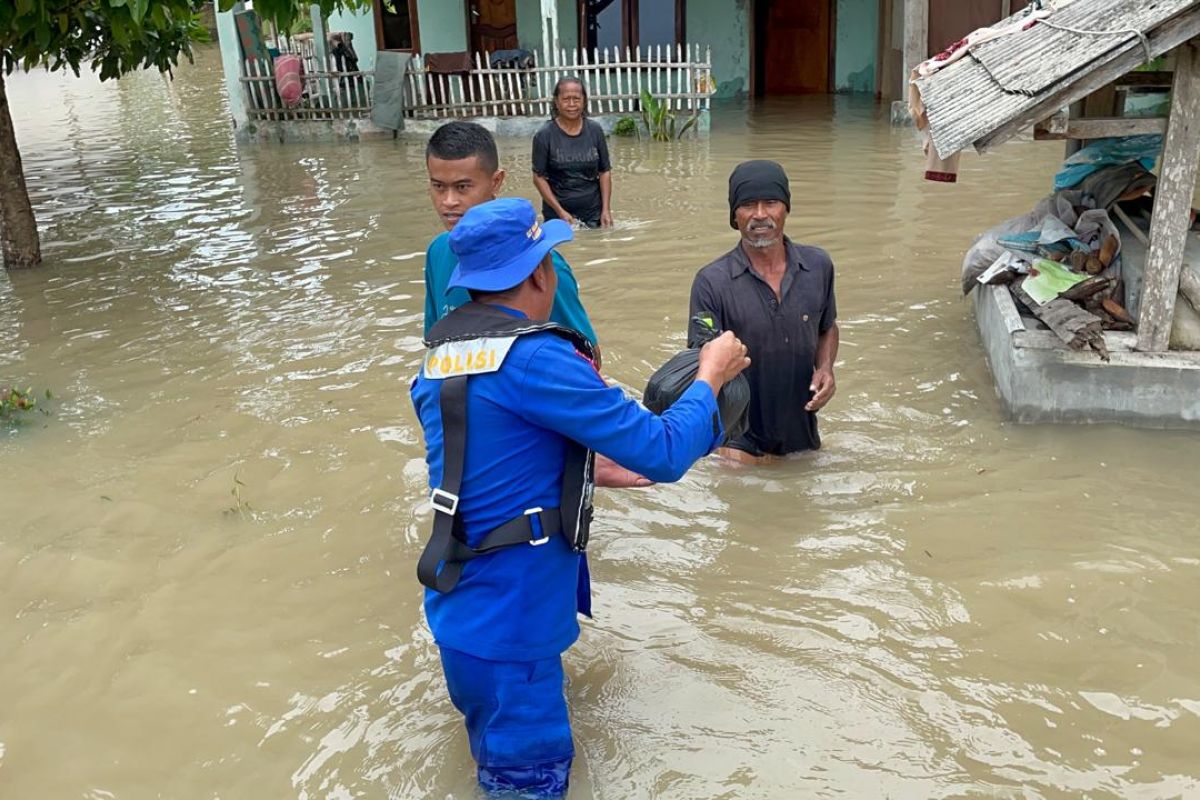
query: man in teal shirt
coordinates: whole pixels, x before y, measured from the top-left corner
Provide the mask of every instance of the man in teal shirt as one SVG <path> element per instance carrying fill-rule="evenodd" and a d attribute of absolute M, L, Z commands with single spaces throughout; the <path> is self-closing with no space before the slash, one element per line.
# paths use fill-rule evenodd
<path fill-rule="evenodd" d="M 438 128 L 427 145 L 426 157 L 431 199 L 435 209 L 447 230 L 432 241 L 427 251 L 424 273 L 426 294 L 424 328 L 426 335 L 436 322 L 455 308 L 471 301 L 466 289 L 448 289 L 451 275 L 459 262 L 449 247 L 449 232 L 470 208 L 497 198 L 506 174 L 499 166 L 497 145 L 490 132 L 478 124 L 462 121 L 452 121 Z M 569 265 L 556 251 L 551 257 L 559 280 L 550 320 L 578 331 L 596 347 L 597 338 L 579 297 L 578 284 Z"/>

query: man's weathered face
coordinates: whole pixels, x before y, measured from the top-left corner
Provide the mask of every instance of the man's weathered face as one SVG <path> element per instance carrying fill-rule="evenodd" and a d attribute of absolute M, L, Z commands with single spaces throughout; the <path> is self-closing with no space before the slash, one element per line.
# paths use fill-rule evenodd
<path fill-rule="evenodd" d="M 741 204 L 735 210 L 735 220 L 744 241 L 750 246 L 756 248 L 767 248 L 782 240 L 784 226 L 788 212 L 785 204 L 778 200 L 757 200 Z"/>
<path fill-rule="evenodd" d="M 447 230 L 451 230 L 468 210 L 475 206 L 495 199 L 504 180 L 504 170 L 490 172 L 484 168 L 478 155 L 456 160 L 443 160 L 430 155 L 427 159 L 430 196 L 435 209 Z"/>

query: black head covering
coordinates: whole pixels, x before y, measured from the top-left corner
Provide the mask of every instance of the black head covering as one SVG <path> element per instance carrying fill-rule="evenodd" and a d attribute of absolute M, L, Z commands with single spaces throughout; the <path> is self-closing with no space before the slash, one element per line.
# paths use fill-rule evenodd
<path fill-rule="evenodd" d="M 736 230 L 735 209 L 743 203 L 761 200 L 782 200 L 790 213 L 790 192 L 788 178 L 782 166 L 776 162 L 767 160 L 751 160 L 739 164 L 730 175 L 729 188 L 730 226 Z"/>

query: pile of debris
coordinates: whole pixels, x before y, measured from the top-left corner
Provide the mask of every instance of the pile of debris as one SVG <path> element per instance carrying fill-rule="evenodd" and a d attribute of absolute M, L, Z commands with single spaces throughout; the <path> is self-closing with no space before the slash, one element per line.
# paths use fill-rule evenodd
<path fill-rule="evenodd" d="M 1090 158 L 1087 154 L 1069 159 L 1055 186 L 1071 180 L 1074 188 L 1061 188 L 1039 202 L 1032 212 L 1006 221 L 981 236 L 967 253 L 963 265 L 963 291 L 968 294 L 976 284 L 1007 284 L 1019 306 L 1042 322 L 1072 349 L 1092 348 L 1106 362 L 1109 356 L 1104 339 L 1104 330 L 1125 331 L 1134 329 L 1135 320 L 1126 309 L 1121 269 L 1121 236 L 1108 213 L 1118 202 L 1143 198 L 1155 186 L 1155 178 L 1139 160 L 1078 170 L 1078 162 Z"/>

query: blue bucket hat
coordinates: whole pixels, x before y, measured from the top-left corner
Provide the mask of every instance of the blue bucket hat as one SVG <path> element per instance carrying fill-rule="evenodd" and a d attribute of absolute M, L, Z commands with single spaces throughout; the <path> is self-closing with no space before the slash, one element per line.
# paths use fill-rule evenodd
<path fill-rule="evenodd" d="M 556 245 L 573 239 L 573 232 L 569 224 L 561 220 L 551 220 L 539 225 L 534 208 L 529 201 L 521 198 L 503 198 L 481 204 L 468 210 L 450 232 L 449 244 L 459 263 L 450 277 L 449 287 L 497 292 L 515 287 L 527 278 Z"/>

